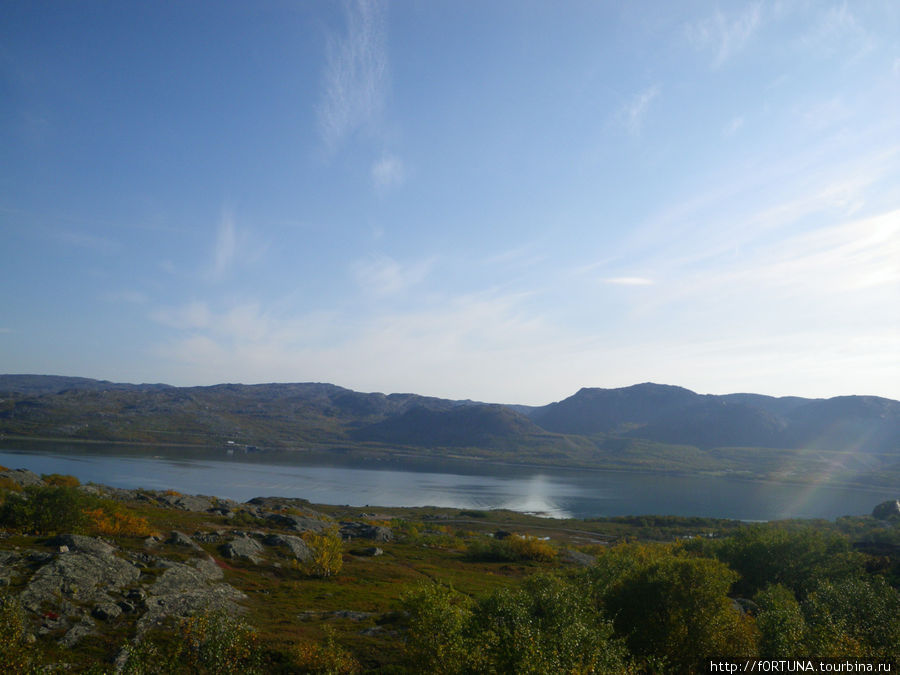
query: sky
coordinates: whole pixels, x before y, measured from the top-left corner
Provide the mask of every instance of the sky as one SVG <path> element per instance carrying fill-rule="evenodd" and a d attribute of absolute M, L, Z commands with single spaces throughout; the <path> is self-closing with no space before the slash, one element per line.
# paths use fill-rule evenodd
<path fill-rule="evenodd" d="M 900 3 L 884 1 L 642 2 L 464 0 L 180 2 L 55 2 L 0 4 L 0 371 L 183 385 L 321 381 L 359 390 L 538 405 L 565 398 L 582 387 L 619 387 L 647 381 L 680 385 L 701 393 L 751 392 L 816 397 L 864 394 L 900 399 Z"/>

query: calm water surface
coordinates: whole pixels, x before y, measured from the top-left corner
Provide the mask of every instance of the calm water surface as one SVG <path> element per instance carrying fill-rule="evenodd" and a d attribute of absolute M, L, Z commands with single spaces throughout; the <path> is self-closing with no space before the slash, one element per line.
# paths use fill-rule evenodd
<path fill-rule="evenodd" d="M 247 455 L 167 448 L 7 442 L 0 446 L 0 465 L 46 473 L 72 474 L 84 482 L 95 482 L 123 488 L 174 489 L 185 493 L 213 495 L 244 501 L 257 496 L 301 497 L 316 503 L 362 506 L 435 506 L 481 509 L 503 508 L 558 517 L 587 517 L 650 514 L 720 517 L 753 520 L 788 518 L 828 518 L 869 513 L 878 502 L 898 497 L 892 491 L 834 487 L 824 484 L 802 486 L 708 478 L 614 472 L 535 469 L 468 462 L 330 461 L 302 461 L 295 456 Z"/>

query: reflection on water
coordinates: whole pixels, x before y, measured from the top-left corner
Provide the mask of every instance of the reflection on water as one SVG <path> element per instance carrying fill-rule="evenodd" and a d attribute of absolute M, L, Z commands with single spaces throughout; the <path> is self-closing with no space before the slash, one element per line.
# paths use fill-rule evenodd
<path fill-rule="evenodd" d="M 9 440 L 0 452 L 0 464 L 14 468 L 27 468 L 38 473 L 73 474 L 83 482 L 96 482 L 124 488 L 173 489 L 187 493 L 214 495 L 244 501 L 259 496 L 301 497 L 317 503 L 359 506 L 433 506 L 484 510 L 500 508 L 555 517 L 586 517 L 651 514 L 690 515 L 759 520 L 793 517 L 810 518 L 833 518 L 841 515 L 869 513 L 875 504 L 896 496 L 883 490 L 871 491 L 818 485 L 798 486 L 734 481 L 728 479 L 628 473 L 554 470 L 458 462 L 338 461 L 314 462 L 296 455 L 282 455 L 277 463 L 264 462 L 272 455 L 234 455 L 173 449 L 16 443 L 13 449 Z"/>

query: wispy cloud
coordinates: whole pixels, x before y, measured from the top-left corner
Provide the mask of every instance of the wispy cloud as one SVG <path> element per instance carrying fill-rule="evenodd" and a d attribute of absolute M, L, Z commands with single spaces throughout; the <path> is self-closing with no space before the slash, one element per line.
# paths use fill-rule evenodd
<path fill-rule="evenodd" d="M 377 255 L 355 262 L 352 266 L 352 271 L 361 289 L 366 293 L 378 296 L 389 296 L 398 294 L 408 290 L 423 281 L 428 274 L 433 264 L 433 259 L 422 260 L 408 265 L 402 265 L 392 258 L 384 255 Z"/>
<path fill-rule="evenodd" d="M 713 66 L 719 67 L 735 54 L 744 48 L 761 24 L 762 3 L 754 3 L 739 13 L 729 16 L 717 9 L 713 15 L 687 25 L 686 34 L 689 41 L 698 49 L 711 51 L 713 55 Z"/>
<path fill-rule="evenodd" d="M 744 125 L 744 116 L 737 116 L 730 120 L 724 127 L 722 132 L 723 136 L 728 137 L 734 136 Z"/>
<path fill-rule="evenodd" d="M 402 160 L 398 157 L 391 155 L 385 155 L 373 164 L 371 170 L 372 181 L 376 189 L 383 192 L 390 188 L 397 187 L 403 184 L 406 179 L 406 169 Z"/>
<path fill-rule="evenodd" d="M 640 135 L 643 127 L 644 120 L 650 105 L 661 93 L 661 88 L 659 84 L 654 84 L 641 92 L 625 105 L 620 111 L 620 118 L 628 131 L 633 135 Z"/>
<path fill-rule="evenodd" d="M 146 304 L 149 299 L 146 294 L 139 291 L 129 290 L 120 290 L 106 293 L 103 297 L 107 302 L 133 304 Z"/>
<path fill-rule="evenodd" d="M 604 278 L 602 281 L 607 284 L 627 286 L 643 286 L 652 285 L 655 283 L 652 279 L 645 277 L 640 277 L 629 276 L 625 277 L 620 277 Z"/>
<path fill-rule="evenodd" d="M 181 306 L 160 308 L 151 312 L 150 318 L 157 322 L 179 330 L 190 330 L 206 328 L 211 324 L 213 315 L 206 303 L 198 301 L 194 301 Z"/>
<path fill-rule="evenodd" d="M 207 273 L 208 280 L 214 282 L 223 281 L 236 265 L 256 262 L 262 258 L 266 250 L 267 246 L 252 235 L 250 231 L 245 228 L 238 228 L 232 214 L 226 210 L 220 219 L 212 249 L 210 266 Z M 164 261 L 164 268 L 170 273 L 174 273 L 174 266 L 166 265 Z"/>
<path fill-rule="evenodd" d="M 75 247 L 105 254 L 110 254 L 114 253 L 120 249 L 119 244 L 115 241 L 106 237 L 101 236 L 81 231 L 66 229 L 56 229 L 52 228 L 47 230 L 47 234 L 58 243 L 67 246 Z"/>
<path fill-rule="evenodd" d="M 212 276 L 217 279 L 224 277 L 226 273 L 231 266 L 235 258 L 237 248 L 236 233 L 233 218 L 230 214 L 224 214 L 219 225 L 213 252 Z"/>
<path fill-rule="evenodd" d="M 385 18 L 386 5 L 372 0 L 357 0 L 345 6 L 346 34 L 329 40 L 322 98 L 318 110 L 320 133 L 327 149 L 333 151 L 350 135 L 373 122 L 381 113 L 384 105 L 388 83 Z"/>

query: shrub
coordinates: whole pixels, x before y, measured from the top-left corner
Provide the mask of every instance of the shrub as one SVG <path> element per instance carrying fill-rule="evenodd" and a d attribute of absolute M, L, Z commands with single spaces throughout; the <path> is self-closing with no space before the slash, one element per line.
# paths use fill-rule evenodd
<path fill-rule="evenodd" d="M 311 550 L 312 556 L 310 560 L 301 564 L 301 568 L 305 574 L 314 577 L 324 578 L 337 574 L 342 567 L 343 559 L 342 541 L 339 531 L 335 526 L 320 533 L 310 531 L 303 533 L 302 537 Z"/>
<path fill-rule="evenodd" d="M 123 509 L 119 508 L 109 511 L 102 507 L 92 509 L 86 509 L 84 513 L 87 518 L 87 525 L 95 534 L 111 536 L 127 536 L 144 537 L 159 533 L 153 530 L 146 518 L 131 513 Z"/>
<path fill-rule="evenodd" d="M 229 675 L 261 675 L 267 672 L 263 651 L 257 634 L 246 624 L 221 612 L 205 612 L 180 620 L 173 636 L 171 630 L 159 634 L 155 639 L 148 636 L 136 644 L 128 647 L 129 655 L 122 672 L 128 675 L 168 675 L 176 673 L 203 673 Z"/>
<path fill-rule="evenodd" d="M 470 559 L 480 561 L 513 562 L 528 560 L 550 562 L 556 559 L 557 555 L 556 549 L 547 542 L 532 536 L 514 534 L 502 539 L 476 540 L 469 545 L 467 555 Z"/>
<path fill-rule="evenodd" d="M 26 627 L 24 614 L 17 598 L 2 594 L 0 598 L 0 662 L 5 668 L 4 672 L 15 673 L 28 673 L 37 671 L 26 639 Z"/>
<path fill-rule="evenodd" d="M 362 671 L 361 666 L 351 653 L 336 643 L 333 630 L 326 626 L 326 637 L 324 643 L 301 642 L 296 647 L 293 654 L 294 658 L 294 666 L 298 672 L 314 675 L 354 675 Z"/>
<path fill-rule="evenodd" d="M 77 487 L 81 485 L 79 479 L 73 476 L 54 473 L 52 474 L 42 474 L 41 478 L 47 485 L 61 487 Z"/>
<path fill-rule="evenodd" d="M 27 486 L 22 493 L 11 495 L 0 508 L 0 524 L 24 533 L 47 534 L 76 531 L 82 528 L 86 520 L 83 510 L 95 504 L 96 500 L 89 497 L 73 487 L 57 486 L 46 487 L 40 486 Z"/>

